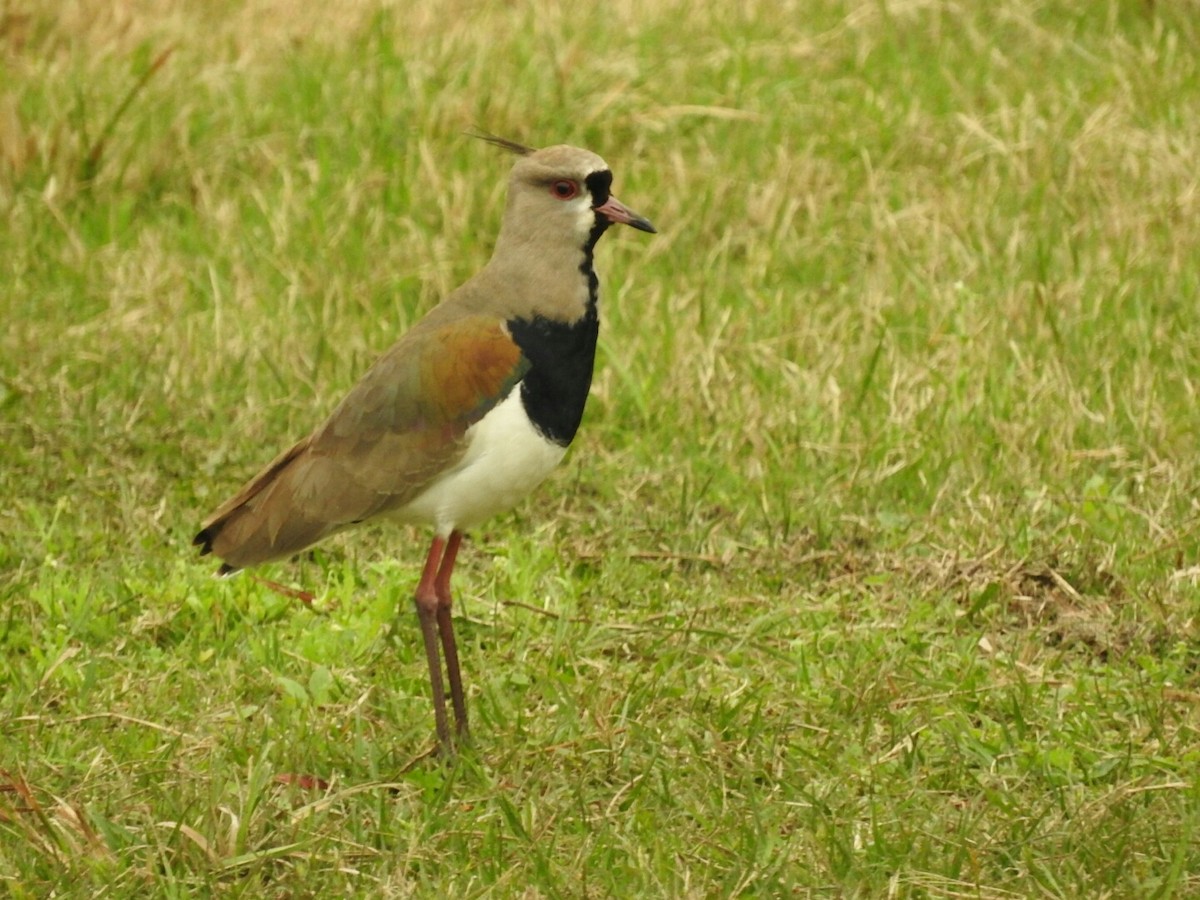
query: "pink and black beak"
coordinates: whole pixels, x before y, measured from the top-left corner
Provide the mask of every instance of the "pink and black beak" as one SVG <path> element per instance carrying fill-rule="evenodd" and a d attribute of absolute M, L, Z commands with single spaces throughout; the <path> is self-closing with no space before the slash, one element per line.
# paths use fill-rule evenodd
<path fill-rule="evenodd" d="M 625 207 L 615 196 L 609 194 L 606 201 L 592 208 L 597 212 L 603 214 L 611 223 L 624 224 L 649 233 L 657 233 L 655 228 L 649 220 Z"/>

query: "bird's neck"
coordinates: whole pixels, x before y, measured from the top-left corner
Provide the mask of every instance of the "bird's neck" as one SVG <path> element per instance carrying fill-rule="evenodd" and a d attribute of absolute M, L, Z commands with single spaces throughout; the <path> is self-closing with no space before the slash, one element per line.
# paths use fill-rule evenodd
<path fill-rule="evenodd" d="M 528 247 L 499 244 L 488 268 L 496 268 L 487 276 L 504 285 L 511 302 L 503 313 L 509 333 L 531 365 L 520 386 L 522 404 L 533 425 L 547 440 L 564 447 L 570 444 L 580 424 L 591 384 L 599 327 L 599 281 L 593 266 L 593 248 L 605 228 L 597 225 L 580 247 L 560 243 L 553 249 L 535 253 Z"/>
<path fill-rule="evenodd" d="M 571 323 L 597 314 L 599 287 L 593 260 L 594 239 L 580 247 L 562 243 L 552 247 L 536 247 L 517 238 L 512 242 L 498 242 L 493 257 L 476 278 L 487 285 L 486 292 L 497 301 L 493 309 L 505 318 L 543 318 L 558 322 Z"/>

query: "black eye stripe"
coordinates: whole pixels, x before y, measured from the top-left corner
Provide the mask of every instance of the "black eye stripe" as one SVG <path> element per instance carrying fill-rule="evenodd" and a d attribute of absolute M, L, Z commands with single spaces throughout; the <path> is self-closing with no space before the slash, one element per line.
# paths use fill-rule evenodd
<path fill-rule="evenodd" d="M 593 206 L 599 206 L 606 202 L 610 196 L 613 177 L 611 172 L 607 170 L 601 170 L 588 175 L 585 180 L 585 185 L 591 196 Z"/>

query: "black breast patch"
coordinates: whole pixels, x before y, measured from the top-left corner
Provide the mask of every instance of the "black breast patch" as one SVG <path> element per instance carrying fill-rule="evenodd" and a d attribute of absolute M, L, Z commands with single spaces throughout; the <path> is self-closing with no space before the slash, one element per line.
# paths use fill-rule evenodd
<path fill-rule="evenodd" d="M 599 323 L 595 302 L 590 302 L 586 316 L 572 324 L 542 318 L 510 320 L 507 324 L 511 335 L 531 365 L 521 384 L 521 398 L 526 412 L 537 430 L 549 440 L 564 447 L 570 444 L 581 422 L 592 378 Z"/>

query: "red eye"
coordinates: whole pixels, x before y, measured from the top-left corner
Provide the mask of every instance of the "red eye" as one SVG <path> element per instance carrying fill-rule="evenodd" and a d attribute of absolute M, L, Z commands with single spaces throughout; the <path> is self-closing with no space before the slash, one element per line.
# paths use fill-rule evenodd
<path fill-rule="evenodd" d="M 551 186 L 551 192 L 557 198 L 563 200 L 568 200 L 573 198 L 577 195 L 579 190 L 578 186 L 575 182 L 567 180 L 555 181 Z"/>

